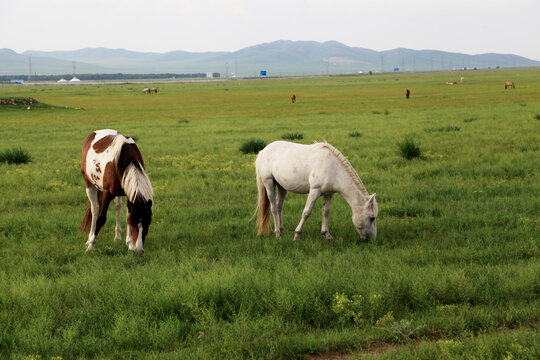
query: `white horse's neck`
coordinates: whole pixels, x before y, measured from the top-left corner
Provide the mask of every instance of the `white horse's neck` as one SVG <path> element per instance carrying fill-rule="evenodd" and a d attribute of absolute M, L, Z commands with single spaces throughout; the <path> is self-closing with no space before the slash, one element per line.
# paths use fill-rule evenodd
<path fill-rule="evenodd" d="M 339 192 L 341 195 L 353 209 L 365 204 L 369 198 L 369 194 L 355 170 L 349 162 L 341 152 L 329 144 L 324 144 L 325 147 L 331 150 L 339 164 L 338 163 L 339 174 L 336 174 L 339 181 Z"/>

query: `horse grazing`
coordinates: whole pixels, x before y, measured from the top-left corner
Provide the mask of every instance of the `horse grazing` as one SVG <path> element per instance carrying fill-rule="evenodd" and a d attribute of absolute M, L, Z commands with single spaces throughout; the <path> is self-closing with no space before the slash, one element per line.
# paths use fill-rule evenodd
<path fill-rule="evenodd" d="M 149 88 L 144 88 L 142 91 L 142 93 L 150 93 L 151 92 Z"/>
<path fill-rule="evenodd" d="M 156 88 L 150 88 L 149 91 L 149 93 L 153 93 L 151 92 L 157 93 L 158 91 L 158 89 Z"/>
<path fill-rule="evenodd" d="M 514 88 L 515 90 L 515 85 L 513 81 L 508 81 L 506 82 L 505 83 L 505 89 L 509 88 L 507 87 Z"/>
<path fill-rule="evenodd" d="M 296 96 L 297 95 L 293 94 L 292 93 L 291 98 L 292 103 L 295 103 L 296 101 Z"/>
<path fill-rule="evenodd" d="M 407 88 L 405 93 L 407 100 L 410 96 L 410 90 L 408 89 Z"/>
<path fill-rule="evenodd" d="M 328 143 L 317 143 L 310 145 L 305 145 L 282 141 L 277 141 L 270 144 L 260 151 L 255 162 L 258 191 L 258 235 L 269 234 L 270 209 L 274 219 L 274 229 L 276 237 L 280 237 L 283 232 L 282 212 L 284 200 L 288 191 L 309 194 L 303 211 L 301 220 L 295 230 L 294 240 L 299 239 L 304 223 L 309 216 L 316 201 L 320 196 L 324 197 L 322 217 L 322 226 L 321 231 L 325 238 L 331 240 L 332 236 L 327 228 L 333 194 L 337 192 L 345 199 L 352 209 L 352 220 L 362 241 L 366 241 L 377 235 L 376 218 L 378 214 L 378 206 L 375 198 L 375 194 L 369 195 L 359 177 L 349 162 L 338 150 Z"/>
<path fill-rule="evenodd" d="M 115 197 L 116 217 L 115 241 L 121 237 L 120 212 L 122 203 L 121 196 L 125 195 L 127 199 L 127 220 L 126 243 L 129 249 L 140 253 L 144 252 L 143 245 L 151 222 L 152 214 L 153 189 L 145 170 L 144 163 L 140 152 L 133 139 L 124 136 L 114 130 L 107 129 L 92 132 L 84 141 L 82 149 L 82 156 L 81 171 L 84 177 L 86 185 L 86 191 L 89 201 L 81 228 L 81 232 L 91 227 L 86 245 L 87 252 L 95 244 L 97 235 L 106 221 L 107 210 L 111 201 Z"/>

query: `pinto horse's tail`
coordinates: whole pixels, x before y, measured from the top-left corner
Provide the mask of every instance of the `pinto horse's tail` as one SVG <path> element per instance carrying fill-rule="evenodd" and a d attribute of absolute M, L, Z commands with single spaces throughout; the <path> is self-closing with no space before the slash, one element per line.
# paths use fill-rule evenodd
<path fill-rule="evenodd" d="M 85 213 L 82 224 L 80 230 L 80 232 L 85 232 L 90 227 L 92 219 L 91 208 L 91 203 L 92 202 L 88 201 Z M 103 192 L 98 190 L 97 189 L 98 204 L 101 204 L 102 200 L 102 196 Z"/>
<path fill-rule="evenodd" d="M 264 185 L 258 169 L 256 169 L 257 182 L 258 192 L 258 204 L 257 235 L 269 235 L 270 231 L 269 225 L 270 223 L 270 202 Z"/>

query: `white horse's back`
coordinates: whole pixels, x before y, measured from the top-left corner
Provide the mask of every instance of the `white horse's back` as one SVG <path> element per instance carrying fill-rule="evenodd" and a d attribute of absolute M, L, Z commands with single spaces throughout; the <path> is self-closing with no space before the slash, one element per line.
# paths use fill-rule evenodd
<path fill-rule="evenodd" d="M 259 154 L 256 161 L 256 166 L 262 179 L 274 179 L 282 187 L 288 191 L 299 193 L 308 193 L 311 187 L 321 187 L 323 192 L 331 191 L 335 191 L 333 185 L 334 181 L 330 181 L 329 177 L 335 175 L 335 167 L 339 165 L 335 157 L 332 155 L 331 150 L 326 147 L 327 143 L 319 143 L 308 145 L 294 143 L 283 141 L 277 141 L 270 144 L 264 149 Z"/>

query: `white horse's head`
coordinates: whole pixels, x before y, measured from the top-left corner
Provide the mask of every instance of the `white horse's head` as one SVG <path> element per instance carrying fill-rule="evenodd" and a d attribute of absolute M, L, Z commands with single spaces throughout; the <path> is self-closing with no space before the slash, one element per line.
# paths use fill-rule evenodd
<path fill-rule="evenodd" d="M 353 214 L 352 219 L 358 233 L 362 241 L 367 241 L 377 236 L 377 231 L 376 218 L 378 214 L 378 206 L 375 198 L 376 194 L 374 193 L 368 197 L 364 205 L 359 206 L 353 208 Z"/>

